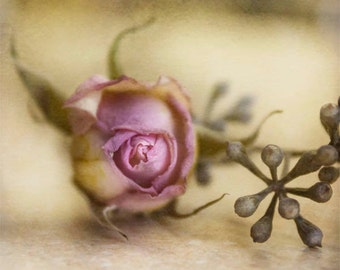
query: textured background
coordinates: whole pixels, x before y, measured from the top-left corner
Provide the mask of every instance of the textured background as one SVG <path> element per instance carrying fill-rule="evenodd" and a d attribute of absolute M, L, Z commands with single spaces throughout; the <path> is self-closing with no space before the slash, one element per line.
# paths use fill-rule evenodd
<path fill-rule="evenodd" d="M 324 237 L 322 249 L 309 249 L 304 247 L 297 234 L 294 222 L 284 220 L 276 215 L 272 237 L 264 244 L 254 244 L 249 236 L 249 228 L 262 215 L 269 200 L 264 201 L 255 215 L 244 220 L 233 213 L 233 203 L 240 196 L 258 192 L 264 185 L 238 166 L 216 167 L 213 171 L 214 182 L 207 188 L 199 187 L 191 180 L 187 193 L 180 200 L 180 211 L 187 211 L 226 192 L 230 194 L 217 205 L 187 220 L 154 220 L 147 218 L 135 218 L 118 224 L 130 237 L 130 242 L 124 242 L 114 233 L 103 230 L 93 221 L 84 199 L 71 184 L 72 171 L 68 151 L 69 140 L 38 116 L 38 111 L 16 74 L 9 55 L 9 37 L 14 34 L 21 61 L 46 77 L 66 95 L 70 95 L 80 82 L 95 73 L 105 74 L 107 49 L 116 34 L 123 29 L 143 22 L 151 16 L 158 18 L 153 26 L 124 40 L 119 57 L 126 74 L 139 80 L 154 81 L 162 74 L 177 78 L 188 90 L 192 97 L 194 113 L 200 114 L 213 85 L 219 81 L 228 81 L 232 91 L 219 105 L 219 110 L 227 107 L 245 93 L 256 97 L 253 120 L 248 126 L 236 125 L 230 126 L 230 137 L 242 137 L 249 133 L 265 114 L 276 109 L 284 109 L 284 114 L 274 116 L 266 123 L 257 142 L 260 145 L 271 143 L 294 149 L 311 149 L 329 141 L 318 120 L 319 109 L 324 103 L 335 102 L 339 93 L 339 53 L 337 36 L 339 13 L 336 1 L 253 1 L 115 1 L 101 0 L 33 1 L 1 1 L 0 109 L 1 177 L 0 189 L 1 231 L 1 258 L 0 265 L 2 269 L 133 269 L 208 269 L 291 269 L 298 266 L 302 269 L 339 269 L 340 234 L 339 181 L 334 186 L 333 200 L 325 204 L 318 204 L 306 199 L 300 199 L 303 215 L 323 229 Z M 317 180 L 313 174 L 298 181 L 303 186 L 309 186 Z M 261 164 L 255 154 L 254 159 Z"/>

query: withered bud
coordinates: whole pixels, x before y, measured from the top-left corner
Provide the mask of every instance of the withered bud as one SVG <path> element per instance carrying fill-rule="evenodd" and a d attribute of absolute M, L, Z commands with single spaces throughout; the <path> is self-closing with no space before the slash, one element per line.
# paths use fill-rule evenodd
<path fill-rule="evenodd" d="M 263 148 L 261 155 L 262 160 L 267 166 L 271 168 L 275 168 L 279 166 L 280 165 L 282 161 L 284 156 L 282 151 L 278 146 L 270 144 Z"/>
<path fill-rule="evenodd" d="M 300 210 L 300 206 L 297 200 L 291 198 L 285 197 L 281 198 L 280 198 L 279 202 L 278 211 L 281 216 L 286 219 L 293 219 L 299 216 Z"/>
<path fill-rule="evenodd" d="M 210 183 L 211 181 L 211 176 L 210 171 L 211 165 L 209 161 L 203 160 L 199 160 L 196 165 L 196 170 L 195 170 L 197 182 L 202 185 L 206 185 Z"/>
<path fill-rule="evenodd" d="M 226 151 L 227 157 L 235 161 L 238 161 L 244 159 L 246 156 L 246 151 L 244 146 L 239 142 L 227 142 L 227 146 Z"/>
<path fill-rule="evenodd" d="M 270 238 L 272 230 L 272 216 L 265 215 L 254 224 L 251 228 L 250 234 L 253 239 L 254 242 L 262 243 L 266 241 Z"/>
<path fill-rule="evenodd" d="M 222 83 L 217 83 L 212 91 L 207 104 L 205 108 L 205 122 L 209 123 L 211 113 L 217 100 L 227 93 L 228 89 L 228 84 L 224 82 L 220 82 Z"/>
<path fill-rule="evenodd" d="M 321 168 L 318 174 L 319 180 L 325 182 L 326 182 L 330 184 L 334 183 L 339 177 L 340 173 L 340 168 L 330 167 L 325 167 Z"/>
<path fill-rule="evenodd" d="M 299 235 L 303 242 L 305 244 L 309 247 L 322 247 L 322 242 L 323 234 L 321 230 L 316 226 L 301 216 L 298 216 L 298 217 L 294 219 L 298 230 Z"/>
<path fill-rule="evenodd" d="M 338 105 L 336 104 L 329 103 L 322 106 L 320 110 L 320 119 L 322 124 L 326 130 L 329 135 L 332 135 L 333 132 L 337 130 L 339 124 L 340 118 L 340 109 Z"/>
<path fill-rule="evenodd" d="M 333 193 L 332 189 L 329 183 L 325 182 L 318 182 L 308 189 L 307 193 L 309 198 L 315 201 L 320 203 L 327 202 L 331 197 Z"/>
<path fill-rule="evenodd" d="M 210 121 L 206 124 L 210 129 L 218 131 L 224 131 L 226 129 L 227 125 L 226 121 L 225 121 L 222 119 L 217 119 L 213 121 Z"/>
<path fill-rule="evenodd" d="M 217 99 L 221 97 L 228 92 L 229 87 L 228 83 L 224 82 L 221 82 L 217 83 L 214 87 L 214 89 L 212 93 L 212 99 L 216 100 Z"/>
<path fill-rule="evenodd" d="M 251 118 L 251 110 L 254 99 L 252 96 L 243 96 L 238 102 L 232 109 L 223 116 L 223 119 L 227 121 L 237 121 L 245 123 L 249 121 Z"/>
<path fill-rule="evenodd" d="M 323 145 L 325 146 L 321 146 L 317 151 L 316 156 L 316 161 L 325 166 L 329 166 L 335 163 L 338 159 L 338 153 L 336 149 L 333 146 L 329 145 Z"/>
<path fill-rule="evenodd" d="M 259 193 L 252 195 L 244 196 L 237 199 L 234 205 L 234 207 L 235 213 L 241 217 L 248 217 L 254 214 L 260 203 L 268 194 L 266 190 Z"/>

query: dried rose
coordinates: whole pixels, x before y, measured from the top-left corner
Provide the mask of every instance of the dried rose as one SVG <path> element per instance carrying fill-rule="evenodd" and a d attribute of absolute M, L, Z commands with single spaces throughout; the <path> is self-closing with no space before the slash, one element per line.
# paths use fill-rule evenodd
<path fill-rule="evenodd" d="M 186 186 L 186 179 L 193 164 L 195 151 L 195 143 L 194 132 L 189 107 L 189 100 L 182 88 L 175 80 L 167 77 L 160 77 L 157 83 L 150 84 L 143 84 L 129 77 L 123 76 L 116 80 L 109 80 L 96 74 L 80 85 L 74 95 L 66 101 L 65 107 L 69 109 L 70 122 L 74 133 L 72 153 L 75 175 L 75 183 L 92 201 L 107 206 L 112 206 L 133 212 L 152 211 L 165 205 L 176 197 L 184 193 Z"/>

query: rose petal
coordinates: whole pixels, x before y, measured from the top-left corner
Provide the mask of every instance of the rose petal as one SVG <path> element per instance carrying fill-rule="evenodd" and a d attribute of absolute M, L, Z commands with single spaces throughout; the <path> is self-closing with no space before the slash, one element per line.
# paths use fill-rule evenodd
<path fill-rule="evenodd" d="M 177 159 L 178 161 L 174 170 L 177 174 L 177 179 L 184 179 L 189 173 L 195 158 L 196 140 L 193 126 L 191 116 L 189 112 L 182 103 L 178 102 L 178 100 L 170 95 L 169 94 L 168 101 L 174 109 L 175 107 L 178 114 L 182 116 L 174 119 L 176 119 L 175 126 L 178 128 L 175 132 L 175 136 L 178 147 L 178 155 Z"/>
<path fill-rule="evenodd" d="M 168 203 L 173 199 L 181 195 L 185 192 L 185 185 L 172 185 L 164 189 L 162 193 L 154 197 L 149 194 L 145 193 L 124 193 L 121 195 L 108 202 L 109 205 L 117 205 L 117 207 L 133 212 L 137 212 L 152 211 L 159 208 L 164 206 Z"/>
<path fill-rule="evenodd" d="M 73 136 L 73 138 L 71 151 L 73 159 L 80 160 L 89 160 L 87 161 L 102 159 L 106 160 L 104 152 L 102 148 L 109 138 L 108 136 L 102 133 L 95 129 L 92 129 L 84 135 Z"/>
<path fill-rule="evenodd" d="M 96 122 L 96 115 L 98 107 L 102 94 L 101 90 L 109 85 L 116 84 L 124 80 L 130 80 L 124 76 L 116 80 L 109 81 L 104 77 L 100 75 L 94 75 L 87 80 L 79 86 L 74 94 L 65 102 L 64 107 L 69 109 L 69 117 L 73 132 L 77 134 L 83 134 L 90 129 L 92 125 Z"/>
<path fill-rule="evenodd" d="M 104 202 L 118 195 L 123 193 L 127 188 L 127 184 L 121 176 L 114 173 L 111 168 L 109 164 L 106 160 L 99 160 L 95 161 L 75 161 L 74 164 L 75 182 L 83 189 L 98 201 Z"/>
<path fill-rule="evenodd" d="M 181 86 L 176 80 L 170 77 L 166 76 L 160 76 L 157 82 L 151 90 L 157 93 L 162 93 L 166 98 L 169 94 L 172 96 L 179 102 L 189 111 L 190 109 L 190 99 L 186 92 L 186 89 Z"/>
<path fill-rule="evenodd" d="M 171 158 L 171 153 L 170 148 L 173 146 L 168 144 L 168 140 L 160 135 L 154 136 L 156 135 L 140 136 L 134 136 L 134 137 L 123 145 L 115 154 L 113 159 L 122 172 L 136 183 L 145 188 L 153 186 L 153 183 L 157 176 L 161 175 L 166 171 L 170 164 Z M 151 141 L 146 141 L 149 139 L 154 139 Z M 134 149 L 139 147 L 141 149 Z M 139 153 L 140 151 L 144 153 Z"/>
<path fill-rule="evenodd" d="M 118 130 L 114 132 L 113 136 L 107 141 L 103 147 L 103 150 L 106 152 L 108 156 L 113 157 L 113 153 L 117 151 L 122 145 L 125 142 L 137 134 L 136 132 L 130 130 L 122 129 L 123 130 Z"/>
<path fill-rule="evenodd" d="M 100 102 L 97 114 L 98 122 L 99 126 L 108 132 L 114 128 L 135 130 L 140 133 L 146 133 L 146 131 L 166 131 L 172 134 L 174 127 L 171 112 L 167 106 L 160 100 L 153 97 L 142 94 L 122 93 L 116 93 L 104 92 L 101 102 Z"/>

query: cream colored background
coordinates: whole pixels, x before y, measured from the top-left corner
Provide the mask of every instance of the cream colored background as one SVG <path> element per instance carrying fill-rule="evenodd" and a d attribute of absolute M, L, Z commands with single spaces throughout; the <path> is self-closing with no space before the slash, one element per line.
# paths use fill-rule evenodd
<path fill-rule="evenodd" d="M 294 223 L 276 216 L 272 236 L 266 244 L 253 244 L 249 235 L 250 226 L 263 214 L 269 201 L 264 201 L 255 215 L 244 220 L 233 213 L 233 203 L 238 197 L 259 191 L 264 186 L 256 178 L 236 165 L 228 167 L 217 167 L 213 170 L 214 182 L 207 188 L 199 187 L 192 181 L 180 205 L 183 212 L 214 198 L 225 192 L 231 194 L 218 204 L 190 219 L 177 221 L 169 219 L 159 221 L 146 218 L 135 218 L 118 224 L 130 237 L 130 242 L 124 242 L 114 233 L 103 230 L 92 219 L 84 199 L 71 184 L 72 171 L 67 149 L 69 141 L 45 122 L 36 122 L 31 115 L 33 103 L 16 74 L 9 55 L 9 36 L 15 35 L 19 53 L 23 62 L 45 76 L 66 95 L 70 95 L 78 84 L 94 73 L 106 73 L 106 52 L 113 38 L 122 29 L 142 22 L 154 15 L 158 20 L 153 26 L 125 40 L 119 56 L 127 75 L 140 80 L 154 81 L 162 74 L 177 78 L 188 90 L 192 98 L 194 112 L 199 116 L 213 83 L 225 80 L 231 84 L 231 93 L 219 105 L 220 109 L 229 105 L 243 94 L 253 94 L 256 98 L 254 120 L 247 126 L 230 126 L 230 137 L 247 135 L 264 115 L 275 109 L 283 109 L 284 113 L 271 118 L 263 128 L 258 144 L 274 143 L 284 147 L 299 149 L 311 149 L 329 141 L 318 120 L 319 109 L 324 103 L 335 102 L 339 93 L 339 52 L 336 41 L 336 25 L 329 24 L 338 14 L 336 2 L 328 1 L 301 1 L 301 10 L 293 16 L 275 14 L 249 15 L 236 11 L 223 1 L 112 1 L 104 0 L 34 1 L 1 1 L 1 82 L 1 202 L 1 269 L 241 269 L 340 269 L 338 254 L 340 250 L 339 227 L 339 182 L 334 185 L 334 197 L 327 204 L 318 204 L 306 199 L 301 199 L 302 215 L 322 228 L 324 235 L 323 249 L 307 249 L 300 241 Z M 300 186 L 309 186 L 317 180 L 314 174 L 299 181 Z M 320 14 L 310 20 L 306 19 L 303 12 Z"/>

